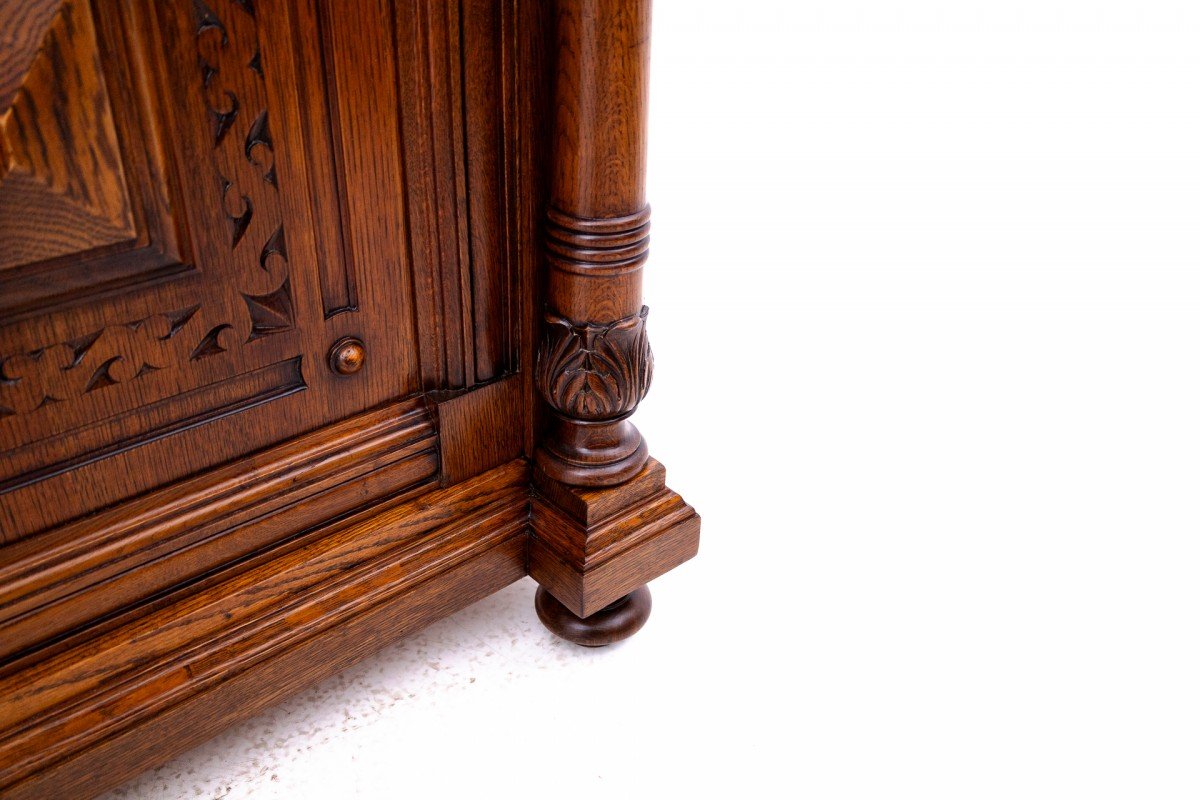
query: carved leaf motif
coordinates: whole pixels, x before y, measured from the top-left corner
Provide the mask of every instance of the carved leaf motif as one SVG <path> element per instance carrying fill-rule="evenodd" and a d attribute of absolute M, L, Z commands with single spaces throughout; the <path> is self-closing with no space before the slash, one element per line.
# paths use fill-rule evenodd
<path fill-rule="evenodd" d="M 653 358 L 645 328 L 648 309 L 644 306 L 638 314 L 607 324 L 585 323 L 580 324 L 556 315 L 547 315 L 545 335 L 539 352 L 536 376 L 539 389 L 549 404 L 557 411 L 572 418 L 593 421 L 613 420 L 632 412 L 647 392 L 652 378 Z"/>

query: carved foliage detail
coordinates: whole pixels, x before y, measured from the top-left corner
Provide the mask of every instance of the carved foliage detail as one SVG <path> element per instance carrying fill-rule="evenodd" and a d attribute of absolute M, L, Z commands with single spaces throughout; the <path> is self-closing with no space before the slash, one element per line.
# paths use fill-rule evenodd
<path fill-rule="evenodd" d="M 639 313 L 607 324 L 577 323 L 557 315 L 547 314 L 544 337 L 539 350 L 536 371 L 537 385 L 545 399 L 556 411 L 571 418 L 590 421 L 614 420 L 632 412 L 648 391 L 653 372 L 653 358 L 645 328 L 648 309 L 644 305 Z"/>
<path fill-rule="evenodd" d="M 178 335 L 192 320 L 199 308 L 194 306 L 123 325 L 108 327 L 79 338 L 29 353 L 22 353 L 0 361 L 0 417 L 32 411 L 44 405 L 65 400 L 118 383 L 124 383 L 173 364 L 186 357 L 191 348 L 185 338 Z"/>

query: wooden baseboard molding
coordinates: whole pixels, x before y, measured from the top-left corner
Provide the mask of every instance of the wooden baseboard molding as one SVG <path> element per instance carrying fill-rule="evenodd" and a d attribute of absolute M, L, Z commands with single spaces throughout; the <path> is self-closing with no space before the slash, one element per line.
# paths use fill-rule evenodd
<path fill-rule="evenodd" d="M 173 590 L 6 662 L 0 669 L 0 797 L 89 797 L 165 761 L 236 722 L 530 573 L 579 618 L 588 616 L 696 554 L 700 518 L 665 482 L 665 470 L 654 459 L 632 480 L 618 487 L 580 489 L 533 476 L 528 460 L 519 458 L 448 487 L 428 488 L 424 482 L 343 514 L 334 514 L 284 540 L 277 539 Z M 405 463 L 429 448 L 425 411 L 414 409 L 406 424 L 376 429 L 366 447 L 389 464 Z M 288 488 L 307 497 L 373 496 L 370 469 L 363 469 L 354 480 L 312 493 L 328 473 L 308 458 L 286 475 L 316 475 L 322 479 Z M 295 525 L 279 495 L 254 495 L 244 526 L 220 531 L 272 529 L 268 508 Z M 144 525 L 120 529 L 127 540 L 149 535 Z M 77 576 L 69 559 L 43 564 Z M 231 504 L 251 489 L 232 485 Z M 0 618 L 0 631 L 21 630 Z M 342 458 L 347 448 L 339 446 L 330 457 Z"/>
<path fill-rule="evenodd" d="M 0 794 L 6 798 L 85 797 L 116 785 L 307 685 L 324 678 L 414 630 L 490 594 L 526 574 L 529 508 L 528 465 L 520 459 L 465 482 L 380 511 L 334 523 L 304 544 L 239 572 L 119 627 L 0 678 Z"/>
<path fill-rule="evenodd" d="M 50 532 L 0 548 L 0 660 L 12 659 L 20 652 L 226 564 L 325 521 L 385 498 L 413 497 L 438 486 L 438 440 L 429 408 L 419 399 L 383 407 L 275 447 L 242 461 L 167 487 Z"/>

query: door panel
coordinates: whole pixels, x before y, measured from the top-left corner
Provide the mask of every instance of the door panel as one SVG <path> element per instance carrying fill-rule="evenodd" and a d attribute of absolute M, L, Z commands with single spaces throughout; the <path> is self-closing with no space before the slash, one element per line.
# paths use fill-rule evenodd
<path fill-rule="evenodd" d="M 397 398 L 491 381 L 517 368 L 515 249 L 503 234 L 517 191 L 503 169 L 515 102 L 502 42 L 511 41 L 512 23 L 491 0 L 352 0 L 0 0 L 0 22 L 10 34 L 0 51 L 2 169 L 0 186 L 0 541 L 13 541 Z M 361 371 L 344 376 L 329 368 L 329 348 L 348 335 L 363 340 L 367 357 Z"/>
<path fill-rule="evenodd" d="M 173 0 L 169 2 L 78 0 L 30 5 L 5 0 L 4 13 L 37 47 L 5 49 L 3 73 L 14 100 L 2 119 L 6 138 L 0 252 L 11 253 L 0 271 L 4 315 L 0 332 L 0 530 L 7 542 L 418 389 L 401 217 L 371 229 L 373 250 L 357 265 L 373 278 L 341 315 L 327 319 L 321 279 L 330 274 L 348 274 L 340 246 L 318 258 L 314 230 L 342 237 L 336 186 L 313 182 L 309 165 L 330 160 L 304 138 L 296 76 L 297 52 L 315 32 L 296 29 L 292 3 L 245 0 Z M 368 360 L 360 373 L 341 377 L 326 366 L 326 355 L 334 341 L 351 334 L 366 342 Z M 164 276 L 162 264 L 177 259 L 162 223 L 183 234 L 188 261 Z M 158 185 L 132 192 L 129 175 L 140 169 Z M 162 158 L 157 166 L 125 163 L 134 152 Z M 130 79 L 125 96 L 110 90 L 114 77 Z M 100 221 L 91 227 L 69 224 L 85 213 Z M 79 209 L 70 221 L 58 213 L 69 200 Z M 136 258 L 138 248 L 157 251 L 158 262 Z M 71 230 L 73 237 L 49 235 L 55 226 Z"/>

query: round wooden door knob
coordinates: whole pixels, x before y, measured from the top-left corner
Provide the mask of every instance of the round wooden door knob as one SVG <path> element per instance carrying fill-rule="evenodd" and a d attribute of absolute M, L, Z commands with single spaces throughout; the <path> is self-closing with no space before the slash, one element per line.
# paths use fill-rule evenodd
<path fill-rule="evenodd" d="M 329 353 L 329 363 L 332 370 L 341 375 L 350 375 L 359 371 L 362 367 L 365 360 L 365 347 L 360 339 L 348 337 L 334 344 Z"/>

